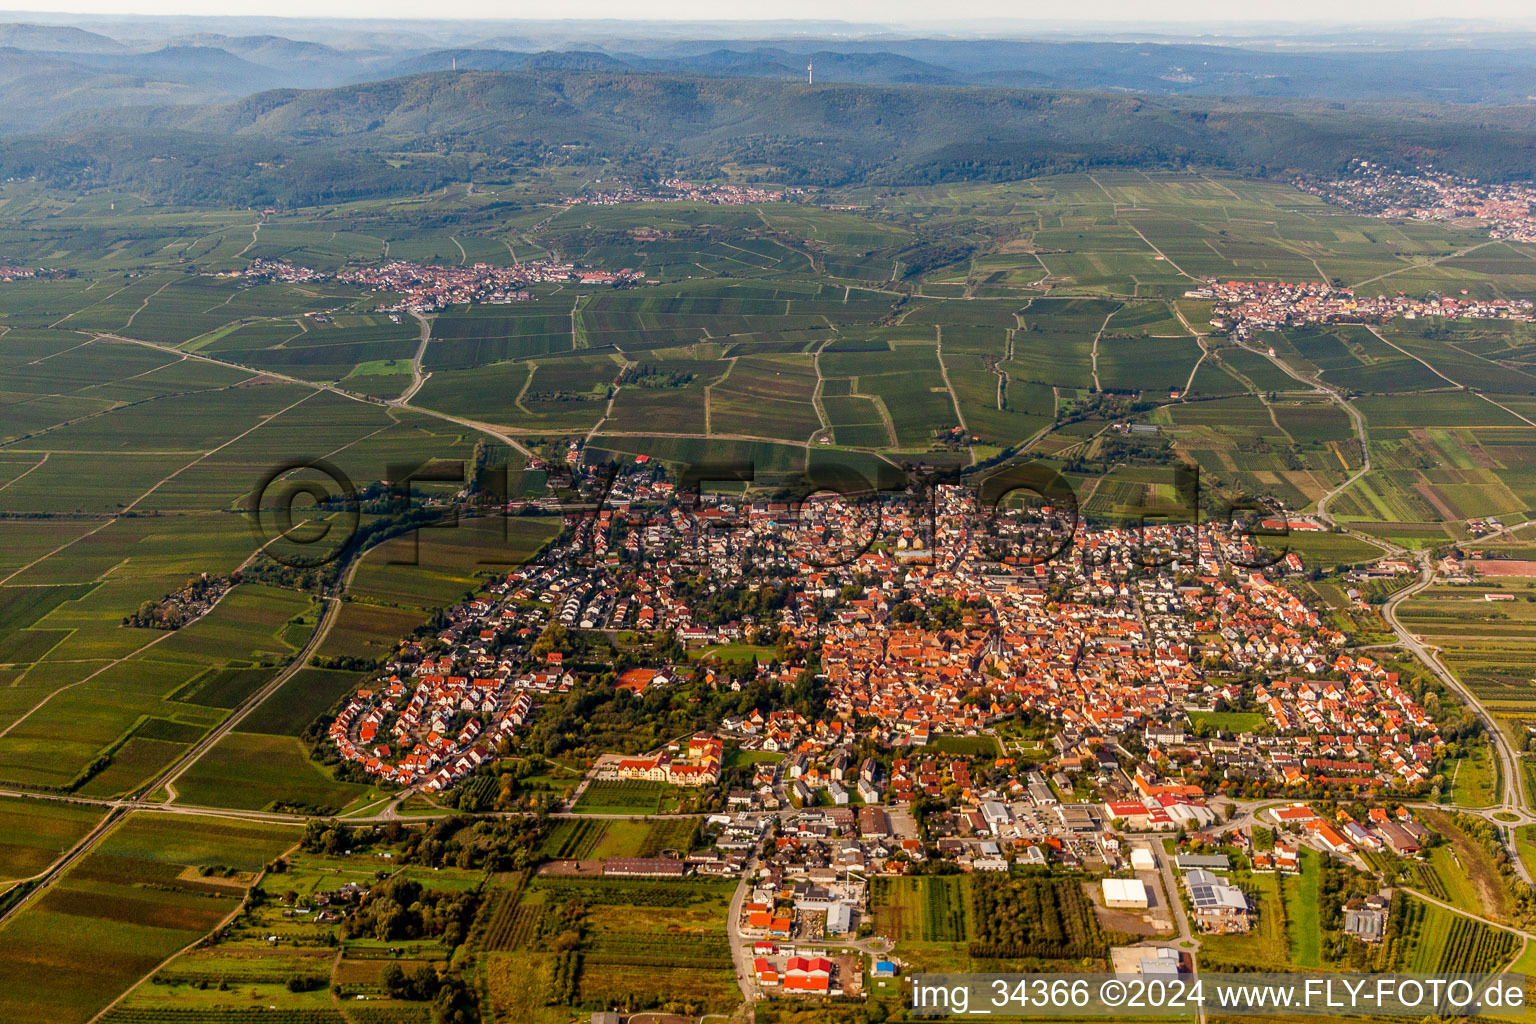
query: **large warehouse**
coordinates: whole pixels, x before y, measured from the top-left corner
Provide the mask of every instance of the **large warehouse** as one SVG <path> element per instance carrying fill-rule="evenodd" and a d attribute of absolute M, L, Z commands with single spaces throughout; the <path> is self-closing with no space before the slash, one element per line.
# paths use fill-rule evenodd
<path fill-rule="evenodd" d="M 1145 909 L 1149 908 L 1149 898 L 1145 884 L 1137 879 L 1125 879 L 1107 878 L 1102 881 L 1102 889 L 1106 907 L 1114 908 Z"/>

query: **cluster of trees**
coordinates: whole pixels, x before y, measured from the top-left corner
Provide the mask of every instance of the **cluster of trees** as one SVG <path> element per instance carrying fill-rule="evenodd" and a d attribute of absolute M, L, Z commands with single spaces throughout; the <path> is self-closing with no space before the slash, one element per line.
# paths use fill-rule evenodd
<path fill-rule="evenodd" d="M 278 562 L 263 552 L 236 575 L 238 581 L 259 583 L 276 587 L 318 593 L 330 589 L 337 577 L 337 568 L 334 563 L 315 567 L 293 566 Z"/>
<path fill-rule="evenodd" d="M 702 576 L 690 581 L 685 581 L 678 589 L 679 595 L 687 601 L 695 624 L 716 626 L 750 617 L 759 622 L 770 621 L 788 602 L 791 591 L 787 582 L 779 580 L 754 580 L 749 583 L 743 582 L 721 587 L 714 581 Z"/>
<path fill-rule="evenodd" d="M 72 189 L 123 187 L 175 201 L 226 206 L 315 204 L 432 191 L 453 182 L 510 180 L 535 161 L 615 160 L 621 173 L 713 175 L 724 162 L 769 166 L 775 179 L 793 185 L 902 184 L 1010 180 L 1103 167 L 1184 168 L 1193 164 L 1258 175 L 1297 171 L 1337 175 L 1351 154 L 1393 166 L 1434 165 L 1485 179 L 1526 177 L 1535 133 L 1526 124 L 1490 122 L 1480 113 L 1332 110 L 1323 117 L 1302 102 L 1227 103 L 1214 117 L 1208 101 L 1036 90 L 842 84 L 821 86 L 809 102 L 798 83 L 686 74 L 630 74 L 573 67 L 419 76 L 319 90 L 267 94 L 220 107 L 102 112 L 76 130 L 8 139 L 0 144 L 0 177 L 37 178 L 48 186 Z M 909 253 L 910 265 L 938 265 L 959 255 L 939 245 Z M 411 160 L 397 160 L 402 138 L 410 140 Z"/>
<path fill-rule="evenodd" d="M 1077 879 L 1029 876 L 1013 877 L 979 873 L 972 877 L 973 924 L 974 936 L 968 947 L 971 957 L 1050 960 L 1072 960 L 1107 957 L 1108 942 Z"/>
<path fill-rule="evenodd" d="M 474 818 L 463 814 L 436 821 L 425 830 L 412 830 L 407 833 L 397 859 L 404 863 L 438 867 L 451 866 L 463 869 L 482 869 L 494 871 L 520 870 L 536 865 L 540 858 L 538 851 L 550 827 L 548 819 L 541 816 L 499 818 Z"/>
<path fill-rule="evenodd" d="M 54 134 L 9 139 L 0 144 L 0 177 L 36 177 L 47 186 L 74 191 L 116 186 L 136 188 L 171 201 L 223 207 L 266 206 L 291 207 L 437 189 L 455 181 L 469 180 L 470 165 L 448 157 L 391 166 L 379 152 L 280 142 L 257 136 L 239 137 L 158 127 L 148 130 L 90 130 L 66 137 Z"/>
<path fill-rule="evenodd" d="M 407 829 L 398 822 L 367 826 L 356 826 L 328 819 L 312 819 L 307 823 L 300 847 L 307 852 L 336 855 L 368 849 L 376 845 L 398 846 L 393 859 L 398 863 L 435 867 L 455 867 L 467 869 L 517 870 L 538 864 L 538 850 L 549 830 L 549 819 L 536 814 L 502 819 L 456 815 L 435 820 L 426 829 Z"/>
<path fill-rule="evenodd" d="M 477 890 L 453 892 L 424 889 L 420 882 L 404 877 L 395 877 L 372 888 L 363 899 L 356 911 L 344 920 L 343 936 L 370 936 L 379 941 L 439 938 L 450 947 L 460 945 L 481 899 Z"/>
<path fill-rule="evenodd" d="M 932 631 L 962 629 L 967 617 L 987 610 L 983 601 L 960 601 L 951 597 L 945 597 L 922 606 L 908 600 L 903 600 L 892 606 L 890 613 L 892 621 L 905 624 L 920 623 L 926 629 Z"/>
<path fill-rule="evenodd" d="M 971 259 L 978 251 L 976 245 L 965 242 L 936 239 L 924 239 L 898 250 L 893 257 L 900 262 L 904 279 L 913 279 L 938 269 Z"/>
<path fill-rule="evenodd" d="M 577 684 L 561 702 L 549 704 L 520 741 L 523 749 L 550 757 L 567 755 L 582 756 L 614 750 L 646 750 L 676 736 L 713 727 L 724 717 L 780 708 L 791 708 L 811 720 L 822 716 L 829 693 L 824 680 L 816 680 L 812 665 L 805 668 L 794 684 L 784 685 L 751 679 L 737 691 L 706 686 L 700 679 L 637 694 L 611 688 L 612 674 L 599 675 L 592 683 Z"/>
<path fill-rule="evenodd" d="M 1368 896 L 1378 891 L 1379 883 L 1375 877 L 1358 871 L 1332 857 L 1321 855 L 1318 859 L 1318 920 L 1323 933 L 1322 951 L 1328 961 L 1334 963 L 1353 963 L 1362 969 L 1366 967 L 1363 944 L 1343 933 L 1343 909 L 1350 900 Z"/>
<path fill-rule="evenodd" d="M 431 1021 L 435 1024 L 477 1024 L 480 1019 L 477 1001 L 473 992 L 460 975 L 430 964 L 421 964 L 409 976 L 397 963 L 388 963 L 381 973 L 381 986 L 392 999 L 432 1002 Z"/>
<path fill-rule="evenodd" d="M 695 373 L 678 370 L 668 370 L 657 365 L 636 363 L 625 367 L 618 376 L 616 382 L 620 385 L 626 385 L 660 389 L 684 387 L 695 379 Z"/>
<path fill-rule="evenodd" d="M 520 758 L 503 757 L 482 766 L 460 784 L 443 796 L 442 802 L 468 813 L 520 809 L 537 812 L 551 808 L 557 801 L 556 793 L 561 791 L 547 780 L 534 780 L 546 770 L 546 762 L 539 753 Z M 503 741 L 503 748 L 511 746 Z"/>
<path fill-rule="evenodd" d="M 211 576 L 206 573 L 189 579 L 178 590 L 157 601 L 149 600 L 142 603 L 135 612 L 122 620 L 124 626 L 170 630 L 178 629 L 206 610 L 239 580 L 238 573 L 235 577 Z"/>

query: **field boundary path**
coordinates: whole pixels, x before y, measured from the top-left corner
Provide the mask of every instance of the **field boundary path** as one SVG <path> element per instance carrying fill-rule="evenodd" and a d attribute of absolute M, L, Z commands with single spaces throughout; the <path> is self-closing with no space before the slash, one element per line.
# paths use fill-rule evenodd
<path fill-rule="evenodd" d="M 406 409 L 420 414 L 481 432 L 513 448 L 528 458 L 536 457 L 532 450 L 499 429 L 488 424 L 444 413 L 430 408 L 410 405 L 400 400 L 388 401 L 346 390 L 335 385 L 319 382 L 205 356 L 198 353 L 188 353 L 167 345 L 110 334 L 100 334 L 99 339 L 143 346 L 234 369 L 330 393 L 360 403 Z"/>
<path fill-rule="evenodd" d="M 412 371 L 413 381 L 409 388 L 394 401 L 402 405 L 407 405 L 432 374 L 423 370 L 423 361 L 430 341 L 431 319 L 416 312 L 410 314 L 420 322 L 420 342 L 412 360 Z"/>

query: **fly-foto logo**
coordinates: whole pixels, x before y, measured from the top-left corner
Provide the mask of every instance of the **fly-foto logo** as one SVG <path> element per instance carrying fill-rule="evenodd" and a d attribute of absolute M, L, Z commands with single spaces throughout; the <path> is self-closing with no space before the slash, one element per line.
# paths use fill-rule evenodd
<path fill-rule="evenodd" d="M 284 565 L 311 570 L 334 563 L 386 539 L 408 534 L 412 543 L 391 550 L 392 564 L 420 564 L 420 530 L 456 528 L 465 519 L 499 519 L 500 529 L 479 529 L 476 563 L 489 567 L 524 565 L 531 556 L 510 542 L 508 523 L 520 516 L 560 517 L 568 540 L 558 547 L 562 558 L 590 555 L 619 523 L 652 522 L 640 540 L 655 539 L 671 564 L 706 571 L 711 561 L 770 543 L 802 571 L 844 570 L 878 549 L 910 565 L 943 570 L 970 556 L 1018 571 L 1040 566 L 1048 577 L 1063 569 L 1105 571 L 1121 577 L 1201 567 L 1219 538 L 1227 565 L 1256 570 L 1273 566 L 1288 555 L 1288 521 L 1256 500 L 1223 498 L 1203 491 L 1198 467 L 1175 465 L 1159 483 L 1140 490 L 1144 505 L 1117 503 L 1086 513 L 1071 478 L 1043 463 L 1013 463 L 970 474 L 903 468 L 884 463 L 856 466 L 823 459 L 802 471 L 765 473 L 751 460 L 706 460 L 667 470 L 649 461 L 621 467 L 617 462 L 528 466 L 432 459 L 389 465 L 386 478 L 360 492 L 344 472 L 324 459 L 299 459 L 277 466 L 262 478 L 246 511 L 263 554 Z"/>

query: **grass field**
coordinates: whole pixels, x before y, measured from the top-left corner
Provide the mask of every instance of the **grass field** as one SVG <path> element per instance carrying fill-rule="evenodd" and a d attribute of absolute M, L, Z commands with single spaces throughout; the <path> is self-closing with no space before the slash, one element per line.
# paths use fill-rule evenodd
<path fill-rule="evenodd" d="M 736 744 L 727 748 L 724 759 L 724 767 L 748 766 L 763 763 L 771 763 L 783 760 L 785 755 L 779 752 L 745 749 Z"/>
<path fill-rule="evenodd" d="M 1447 814 L 1436 811 L 1425 811 L 1425 822 L 1447 839 L 1447 844 L 1432 849 L 1425 872 L 1438 879 L 1439 892 L 1429 893 L 1460 907 L 1479 908 L 1482 914 L 1495 921 L 1507 921 L 1509 916 L 1509 895 L 1490 854 L 1458 828 Z"/>
<path fill-rule="evenodd" d="M 1207 725 L 1212 729 L 1235 734 L 1251 733 L 1264 724 L 1265 718 L 1262 714 L 1250 712 L 1190 712 L 1188 717 L 1193 726 Z"/>
<path fill-rule="evenodd" d="M 1000 749 L 995 738 L 989 735 L 970 736 L 942 734 L 932 738 L 925 749 L 951 754 L 986 757 L 997 755 Z"/>
<path fill-rule="evenodd" d="M 1295 880 L 1285 880 L 1273 873 L 1255 873 L 1238 878 L 1238 884 L 1247 894 L 1256 913 L 1253 929 L 1249 933 L 1238 935 L 1201 935 L 1202 953 L 1209 953 L 1211 963 L 1219 963 L 1223 969 L 1228 965 L 1240 965 L 1268 971 L 1285 971 L 1292 967 L 1293 946 L 1281 890 L 1283 885 L 1296 886 Z"/>
<path fill-rule="evenodd" d="M 1301 849 L 1301 874 L 1284 882 L 1284 897 L 1286 901 L 1291 962 L 1298 968 L 1317 968 L 1322 965 L 1321 926 L 1317 915 L 1320 870 L 1317 861 L 1319 855 L 1310 850 Z"/>
<path fill-rule="evenodd" d="M 1473 744 L 1470 754 L 1455 763 L 1450 789 L 1452 801 L 1457 807 L 1486 808 L 1498 802 L 1500 786 L 1500 764 L 1490 744 Z"/>

